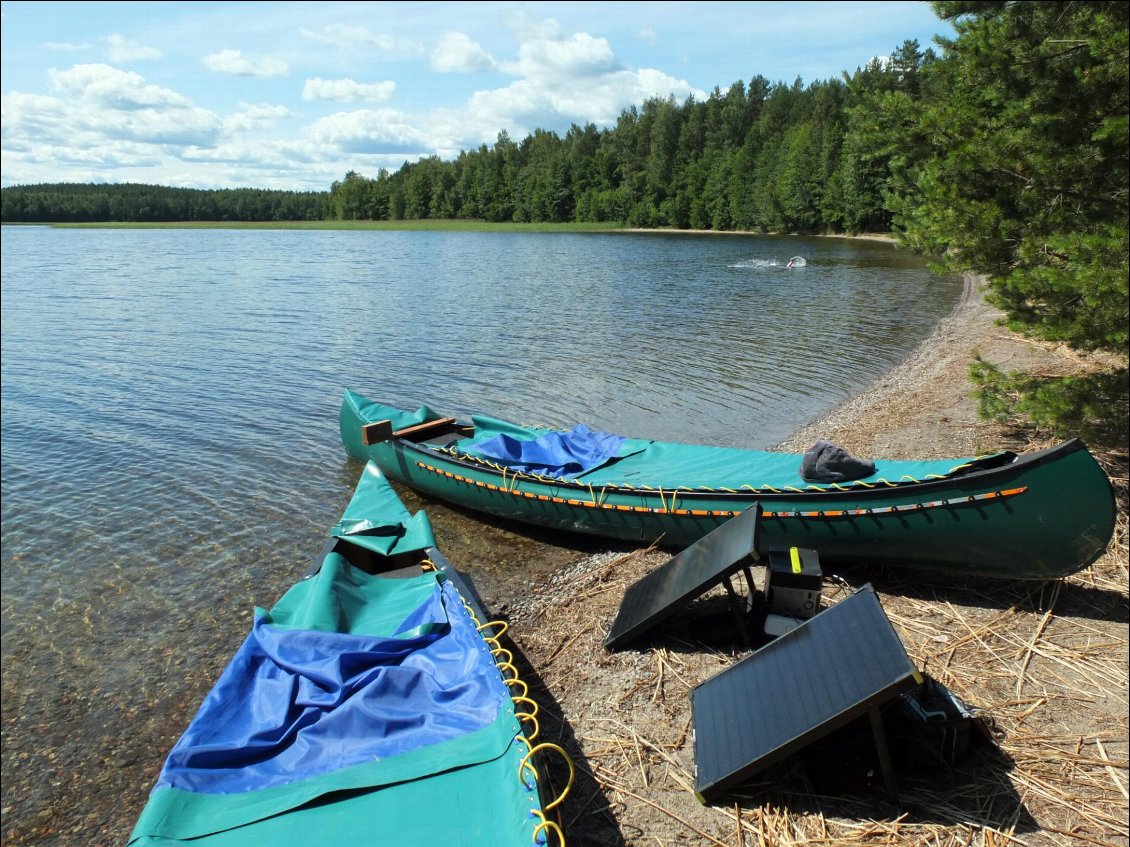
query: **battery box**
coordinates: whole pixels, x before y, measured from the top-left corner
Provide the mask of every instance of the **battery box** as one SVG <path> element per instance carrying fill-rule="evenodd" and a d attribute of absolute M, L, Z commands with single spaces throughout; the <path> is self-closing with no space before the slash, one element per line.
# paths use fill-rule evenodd
<path fill-rule="evenodd" d="M 817 551 L 803 548 L 790 547 L 786 548 L 772 548 L 767 551 L 768 563 L 766 589 L 767 604 L 769 614 L 792 618 L 808 619 L 819 611 L 821 602 L 822 574 Z"/>

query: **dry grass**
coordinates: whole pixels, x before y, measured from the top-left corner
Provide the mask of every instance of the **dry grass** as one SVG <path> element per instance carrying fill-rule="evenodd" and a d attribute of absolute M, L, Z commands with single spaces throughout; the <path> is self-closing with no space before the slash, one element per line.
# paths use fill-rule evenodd
<path fill-rule="evenodd" d="M 739 658 L 743 650 L 726 630 L 720 592 L 705 597 L 663 627 L 663 633 L 637 650 L 608 654 L 601 645 L 626 587 L 669 557 L 655 550 L 595 558 L 560 575 L 514 614 L 516 637 L 543 708 L 542 733 L 570 749 L 580 775 L 564 805 L 562 820 L 571 845 L 643 844 L 786 845 L 800 844 L 935 845 L 1127 844 L 1127 522 L 1124 508 L 1109 552 L 1087 572 L 1059 582 L 953 584 L 892 573 L 851 574 L 851 586 L 829 577 L 824 599 L 834 603 L 865 578 L 871 582 L 915 663 L 984 713 L 994 732 L 994 742 L 979 748 L 954 770 L 901 778 L 899 806 L 891 805 L 877 786 L 861 785 L 846 794 L 819 794 L 799 766 L 780 768 L 727 805 L 703 806 L 693 797 L 693 750 L 689 690 Z"/>
<path fill-rule="evenodd" d="M 543 732 L 562 741 L 578 762 L 581 777 L 564 804 L 563 822 L 571 845 L 932 845 L 1127 845 L 1128 653 L 1127 453 L 1123 450 L 1096 456 L 1114 483 L 1120 513 L 1108 552 L 1085 572 L 1057 582 L 965 582 L 892 572 L 844 573 L 842 582 L 826 577 L 825 600 L 831 603 L 870 580 L 913 661 L 969 704 L 981 708 L 994 737 L 955 768 L 917 776 L 900 775 L 898 806 L 863 778 L 845 790 L 820 792 L 802 767 L 780 766 L 727 805 L 704 807 L 693 797 L 693 746 L 689 690 L 743 656 L 719 593 L 703 598 L 666 624 L 650 644 L 611 655 L 601 645 L 626 588 L 669 556 L 653 550 L 591 560 L 560 574 L 516 611 L 514 631 L 547 712 Z M 1032 343 L 999 327 L 999 315 L 981 296 L 983 281 L 969 276 L 963 302 L 922 347 L 865 393 L 795 434 L 781 449 L 802 451 L 816 438 L 828 438 L 859 456 L 917 458 L 970 455 L 1002 448 L 1024 451 L 1049 446 L 1025 434 L 978 422 L 966 371 L 975 350 L 1005 370 L 1066 372 L 1079 365 L 1065 350 Z"/>

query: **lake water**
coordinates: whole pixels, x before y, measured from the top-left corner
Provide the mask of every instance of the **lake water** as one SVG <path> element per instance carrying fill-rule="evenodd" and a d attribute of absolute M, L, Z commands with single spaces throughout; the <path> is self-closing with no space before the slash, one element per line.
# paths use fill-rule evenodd
<path fill-rule="evenodd" d="M 253 605 L 269 606 L 299 576 L 349 498 L 361 466 L 344 456 L 337 430 L 337 410 L 345 387 L 398 407 L 427 403 L 444 414 L 485 413 L 526 423 L 569 424 L 580 421 L 624 435 L 765 448 L 860 390 L 904 357 L 958 301 L 961 280 L 929 274 L 922 261 L 883 244 L 855 240 L 684 235 L 197 230 L 75 230 L 5 226 L 2 230 L 3 783 L 6 844 L 123 842 L 165 755 L 247 628 Z M 490 606 L 510 601 L 528 584 L 588 549 L 586 543 L 477 520 L 428 503 L 441 548 L 473 574 Z M 807 258 L 805 268 L 784 267 L 793 254 Z"/>

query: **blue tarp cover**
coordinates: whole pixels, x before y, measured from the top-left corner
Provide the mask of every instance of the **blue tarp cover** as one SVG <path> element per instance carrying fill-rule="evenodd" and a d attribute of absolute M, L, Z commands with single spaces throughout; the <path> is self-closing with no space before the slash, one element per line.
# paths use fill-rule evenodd
<path fill-rule="evenodd" d="M 595 431 L 584 424 L 577 424 L 567 432 L 549 431 L 528 439 L 501 432 L 478 441 L 465 449 L 479 456 L 493 460 L 519 471 L 550 476 L 572 476 L 602 465 L 618 454 L 625 440 L 622 436 Z"/>
<path fill-rule="evenodd" d="M 367 762 L 378 761 L 481 729 L 494 720 L 509 696 L 492 663 L 480 661 L 483 646 L 452 585 L 439 582 L 433 573 L 406 580 L 384 580 L 388 588 L 402 591 L 423 588 L 421 601 L 386 635 L 370 635 L 290 628 L 286 619 L 277 622 L 261 610 L 251 632 L 168 757 L 155 787 L 224 794 L 262 789 Z M 337 580 L 351 566 L 331 555 L 315 579 Z"/>

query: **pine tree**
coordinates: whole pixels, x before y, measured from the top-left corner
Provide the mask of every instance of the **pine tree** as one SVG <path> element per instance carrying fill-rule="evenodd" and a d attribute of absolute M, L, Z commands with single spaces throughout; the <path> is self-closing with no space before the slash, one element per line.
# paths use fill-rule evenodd
<path fill-rule="evenodd" d="M 947 268 L 975 270 L 990 277 L 989 299 L 1004 311 L 1009 327 L 1040 339 L 1062 342 L 1083 351 L 1106 351 L 1122 358 L 1122 365 L 1094 391 L 1109 396 L 1101 407 L 1111 420 L 1119 420 L 1125 438 L 1128 250 L 1128 4 L 1121 2 L 969 2 L 934 2 L 938 15 L 954 24 L 958 37 L 941 41 L 944 57 L 929 66 L 924 83 L 932 93 L 919 101 L 913 137 L 901 139 L 907 179 L 914 191 L 895 199 L 895 224 L 905 242 L 925 253 L 944 255 Z M 1062 400 L 1087 391 L 1076 382 L 1070 390 L 1002 374 L 983 362 L 973 369 L 987 414 L 1008 394 L 1036 421 L 1060 430 L 1079 425 Z"/>

